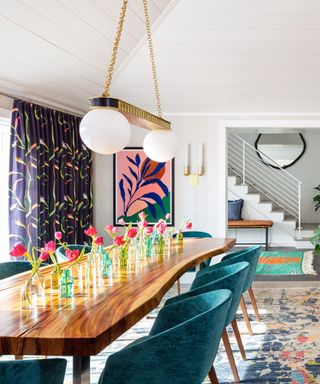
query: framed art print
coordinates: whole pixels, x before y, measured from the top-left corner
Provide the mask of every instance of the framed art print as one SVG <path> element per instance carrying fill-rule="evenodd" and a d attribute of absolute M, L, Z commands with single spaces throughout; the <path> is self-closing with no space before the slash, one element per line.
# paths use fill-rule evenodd
<path fill-rule="evenodd" d="M 144 212 L 147 216 L 146 220 L 151 224 L 155 224 L 159 219 L 163 218 L 169 213 L 171 218 L 167 221 L 168 225 L 174 225 L 174 160 L 163 163 L 153 161 L 147 157 L 142 148 L 125 148 L 114 155 L 114 225 L 119 225 L 119 220 L 123 218 L 126 223 L 131 223 L 136 224 L 139 220 L 139 213 Z"/>

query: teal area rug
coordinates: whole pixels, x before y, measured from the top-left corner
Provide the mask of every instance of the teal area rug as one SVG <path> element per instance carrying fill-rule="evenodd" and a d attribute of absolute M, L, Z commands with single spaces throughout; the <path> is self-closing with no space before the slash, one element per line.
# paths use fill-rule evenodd
<path fill-rule="evenodd" d="M 314 253 L 313 251 L 265 251 L 261 253 L 256 272 L 257 275 L 317 275 L 313 267 Z"/>

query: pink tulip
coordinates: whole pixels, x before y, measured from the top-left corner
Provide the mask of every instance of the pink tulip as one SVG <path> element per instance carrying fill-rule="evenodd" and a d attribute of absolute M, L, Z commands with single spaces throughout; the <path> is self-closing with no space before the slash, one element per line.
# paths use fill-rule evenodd
<path fill-rule="evenodd" d="M 99 246 L 102 246 L 104 242 L 104 240 L 102 236 L 98 236 L 94 241 L 95 244 Z"/>
<path fill-rule="evenodd" d="M 132 239 L 133 238 L 137 235 L 137 229 L 135 228 L 130 228 L 132 229 L 128 230 L 127 234 L 128 238 Z"/>
<path fill-rule="evenodd" d="M 54 253 L 56 249 L 56 245 L 55 245 L 54 241 L 51 240 L 45 244 L 43 248 L 44 251 L 50 253 Z"/>
<path fill-rule="evenodd" d="M 96 235 L 97 233 L 96 229 L 92 226 L 89 227 L 89 228 L 84 231 L 84 233 L 88 236 L 92 237 Z"/>
<path fill-rule="evenodd" d="M 76 249 L 74 250 L 66 249 L 65 254 L 69 262 L 73 262 L 73 261 L 77 260 L 80 255 L 80 250 Z"/>
<path fill-rule="evenodd" d="M 113 228 L 113 226 L 114 225 L 110 224 L 106 226 L 105 229 L 107 231 L 112 232 Z"/>
<path fill-rule="evenodd" d="M 122 217 L 121 219 L 119 219 L 118 223 L 121 225 L 125 225 L 125 221 Z"/>
<path fill-rule="evenodd" d="M 141 222 L 141 226 L 144 228 L 148 227 L 148 222 L 145 220 Z"/>
<path fill-rule="evenodd" d="M 27 250 L 23 244 L 19 243 L 16 243 L 12 248 L 9 254 L 13 257 L 22 257 L 26 255 L 27 251 Z"/>
<path fill-rule="evenodd" d="M 60 240 L 62 239 L 62 232 L 58 231 L 54 234 L 55 239 Z"/>
<path fill-rule="evenodd" d="M 113 233 L 118 233 L 119 232 L 119 228 L 117 227 L 113 227 L 112 230 Z"/>
<path fill-rule="evenodd" d="M 143 211 L 139 213 L 139 217 L 141 220 L 145 219 L 146 215 Z"/>
<path fill-rule="evenodd" d="M 189 230 L 193 229 L 192 228 L 192 222 L 191 221 L 187 221 L 185 225 L 185 228 Z"/>
<path fill-rule="evenodd" d="M 167 213 L 165 217 L 168 221 L 171 217 L 171 214 L 169 213 Z"/>
<path fill-rule="evenodd" d="M 145 230 L 147 234 L 152 234 L 153 232 L 153 228 L 151 227 L 147 227 Z"/>
<path fill-rule="evenodd" d="M 50 256 L 48 252 L 46 252 L 43 248 L 40 254 L 39 259 L 42 261 L 46 261 L 49 257 Z"/>
<path fill-rule="evenodd" d="M 118 246 L 121 246 L 125 244 L 125 242 L 123 236 L 117 236 L 113 239 L 113 243 Z"/>

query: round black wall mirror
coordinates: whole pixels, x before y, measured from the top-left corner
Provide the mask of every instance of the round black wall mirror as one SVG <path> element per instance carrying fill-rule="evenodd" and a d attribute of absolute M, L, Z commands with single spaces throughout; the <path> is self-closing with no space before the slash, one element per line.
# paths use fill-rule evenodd
<path fill-rule="evenodd" d="M 284 169 L 289 167 L 296 163 L 303 155 L 306 149 L 306 143 L 301 133 L 268 133 L 264 134 L 259 134 L 254 146 L 257 150 L 257 154 L 263 162 L 267 165 L 277 169 Z"/>

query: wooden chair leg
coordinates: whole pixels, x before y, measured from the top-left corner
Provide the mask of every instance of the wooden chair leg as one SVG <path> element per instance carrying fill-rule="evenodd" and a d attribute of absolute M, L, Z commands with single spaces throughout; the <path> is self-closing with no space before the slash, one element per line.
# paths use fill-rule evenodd
<path fill-rule="evenodd" d="M 181 293 L 181 289 L 180 280 L 179 278 L 176 283 L 177 283 L 177 292 L 179 296 Z"/>
<path fill-rule="evenodd" d="M 250 287 L 248 291 L 253 307 L 256 317 L 258 322 L 261 322 L 261 320 L 258 308 L 255 297 L 252 287 Z"/>
<path fill-rule="evenodd" d="M 212 366 L 208 374 L 209 377 L 212 384 L 219 384 L 217 376 L 215 371 L 214 366 Z"/>
<path fill-rule="evenodd" d="M 15 360 L 23 360 L 23 355 L 15 355 Z"/>
<path fill-rule="evenodd" d="M 253 337 L 253 332 L 251 326 L 250 320 L 248 314 L 246 306 L 245 301 L 242 294 L 241 300 L 240 298 L 240 303 L 244 318 L 248 331 L 251 337 L 252 335 Z"/>
<path fill-rule="evenodd" d="M 234 379 L 234 380 L 237 384 L 240 380 L 238 372 L 236 365 L 231 347 L 226 329 L 225 328 L 222 334 L 222 339 L 227 355 L 231 369 Z"/>
<path fill-rule="evenodd" d="M 241 356 L 243 360 L 246 360 L 246 355 L 244 347 L 242 341 L 240 333 L 238 327 L 236 319 L 234 319 L 231 323 L 234 333 L 239 349 Z"/>

